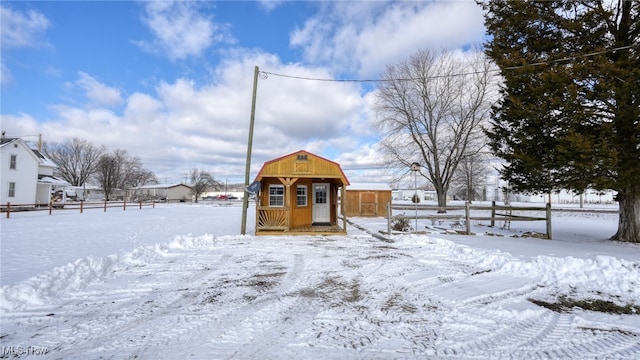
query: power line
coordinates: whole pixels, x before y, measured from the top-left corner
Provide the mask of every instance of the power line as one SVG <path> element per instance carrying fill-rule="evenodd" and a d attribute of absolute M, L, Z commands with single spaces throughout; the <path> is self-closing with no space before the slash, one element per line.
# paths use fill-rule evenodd
<path fill-rule="evenodd" d="M 342 82 L 365 83 L 382 82 L 405 81 L 411 81 L 429 79 L 433 79 L 472 75 L 484 73 L 485 71 L 475 71 L 446 75 L 437 75 L 424 78 L 404 78 L 382 79 L 340 79 L 320 78 L 300 76 L 264 71 L 260 71 L 261 79 L 267 79 L 269 75 L 274 76 L 293 79 L 310 81 L 333 82 Z M 533 63 L 507 67 L 503 69 L 496 69 L 487 71 L 488 72 L 499 72 L 505 70 L 514 70 L 531 67 L 547 65 L 590 57 L 618 51 L 629 49 L 640 46 L 637 44 L 613 48 L 590 53 L 567 57 L 559 59 L 550 60 Z"/>
<path fill-rule="evenodd" d="M 585 54 L 573 56 L 557 59 L 522 65 L 509 67 L 504 68 L 504 70 L 512 70 L 521 68 L 538 66 L 570 61 L 572 60 L 576 60 L 580 58 L 585 58 L 617 51 L 630 49 L 634 47 L 638 47 L 638 44 L 631 45 L 614 48 L 603 50 Z"/>

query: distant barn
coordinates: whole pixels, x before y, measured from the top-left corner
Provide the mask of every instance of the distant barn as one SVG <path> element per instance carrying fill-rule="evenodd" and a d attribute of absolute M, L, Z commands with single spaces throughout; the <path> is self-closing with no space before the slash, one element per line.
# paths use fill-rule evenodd
<path fill-rule="evenodd" d="M 187 185 L 179 183 L 180 184 L 155 184 L 145 185 L 134 189 L 133 199 L 137 201 L 148 201 L 146 200 L 165 201 L 168 203 L 177 202 L 191 202 L 192 198 L 192 188 Z"/>
<path fill-rule="evenodd" d="M 353 183 L 346 187 L 345 215 L 351 217 L 387 217 L 387 203 L 392 202 L 392 190 L 386 183 Z"/>

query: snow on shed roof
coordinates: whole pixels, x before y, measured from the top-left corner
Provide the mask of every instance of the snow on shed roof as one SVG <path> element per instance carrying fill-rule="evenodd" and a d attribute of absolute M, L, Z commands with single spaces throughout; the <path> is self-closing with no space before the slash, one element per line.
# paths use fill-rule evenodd
<path fill-rule="evenodd" d="M 53 176 L 39 176 L 38 183 L 56 185 L 61 186 L 65 186 L 70 185 L 67 181 L 60 179 L 57 178 Z"/>
<path fill-rule="evenodd" d="M 347 186 L 346 190 L 377 190 L 389 191 L 393 190 L 391 188 L 388 184 L 384 183 L 353 183 L 348 186 Z"/>

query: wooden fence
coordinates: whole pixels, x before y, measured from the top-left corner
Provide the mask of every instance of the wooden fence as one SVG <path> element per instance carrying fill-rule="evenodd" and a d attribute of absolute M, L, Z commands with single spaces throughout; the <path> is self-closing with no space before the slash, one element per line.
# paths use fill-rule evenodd
<path fill-rule="evenodd" d="M 484 206 L 474 205 L 467 203 L 463 206 L 453 206 L 441 207 L 429 205 L 392 205 L 388 202 L 388 233 L 391 233 L 391 225 L 392 219 L 407 219 L 448 220 L 464 220 L 465 224 L 465 234 L 471 234 L 471 220 L 486 221 L 490 221 L 493 228 L 496 221 L 546 221 L 546 239 L 551 239 L 552 230 L 551 225 L 551 205 L 547 203 L 545 207 L 520 207 L 496 205 L 493 201 L 491 206 Z M 399 215 L 393 216 L 392 210 L 416 210 L 416 216 Z M 514 211 L 524 211 L 541 212 L 545 216 L 533 216 L 513 215 Z M 417 215 L 418 211 L 435 211 L 435 214 Z M 473 215 L 472 211 L 474 213 L 482 212 L 486 213 L 490 212 L 490 216 L 483 216 Z M 464 214 L 455 214 L 445 213 L 448 211 L 459 211 L 464 209 Z"/>
<path fill-rule="evenodd" d="M 9 202 L 5 205 L 0 206 L 0 212 L 6 213 L 6 218 L 10 218 L 11 213 L 15 213 L 25 211 L 48 211 L 50 216 L 55 211 L 78 211 L 82 214 L 85 209 L 103 209 L 104 213 L 109 208 L 118 208 L 124 210 L 133 207 L 137 207 L 141 210 L 143 206 L 149 206 L 155 209 L 155 201 L 141 201 L 135 202 L 117 201 L 91 202 L 79 201 L 81 202 L 65 203 L 48 202 L 50 204 L 12 204 Z"/>

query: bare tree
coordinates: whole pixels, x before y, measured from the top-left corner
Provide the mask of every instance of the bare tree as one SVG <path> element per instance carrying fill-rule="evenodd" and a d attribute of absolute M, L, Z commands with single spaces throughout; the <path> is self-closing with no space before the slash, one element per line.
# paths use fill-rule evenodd
<path fill-rule="evenodd" d="M 208 172 L 204 170 L 200 170 L 193 168 L 190 173 L 191 187 L 192 188 L 191 192 L 194 196 L 196 204 L 201 194 L 212 189 L 219 189 L 221 186 L 220 182 L 216 181 L 212 175 Z"/>
<path fill-rule="evenodd" d="M 484 190 L 489 169 L 487 165 L 488 154 L 483 152 L 478 152 L 462 158 L 456 171 L 456 174 L 452 182 L 453 192 L 458 198 L 471 202 L 483 197 Z"/>
<path fill-rule="evenodd" d="M 142 168 L 134 169 L 133 173 L 129 176 L 128 184 L 131 188 L 135 188 L 149 184 L 157 184 L 159 183 L 156 175 L 150 170 Z"/>
<path fill-rule="evenodd" d="M 483 142 L 479 140 L 484 136 L 480 125 L 489 118 L 491 105 L 497 93 L 494 89 L 495 78 L 491 73 L 492 65 L 480 50 L 466 54 L 458 54 L 448 50 L 434 51 L 422 50 L 400 63 L 387 66 L 377 93 L 377 104 L 376 111 L 379 116 L 378 125 L 386 134 L 381 142 L 382 150 L 387 156 L 388 160 L 403 165 L 407 170 L 415 161 L 421 165 L 419 174 L 431 182 L 437 193 L 438 205 L 442 207 L 446 206 L 446 196 L 455 173 L 462 159 L 480 151 L 476 145 Z"/>
<path fill-rule="evenodd" d="M 106 151 L 105 146 L 96 146 L 86 140 L 77 138 L 74 138 L 63 143 L 45 143 L 43 147 L 43 153 L 57 165 L 57 174 L 63 179 L 74 186 L 83 186 L 92 175 L 100 158 Z"/>
<path fill-rule="evenodd" d="M 107 199 L 111 199 L 113 190 L 117 189 L 126 190 L 130 188 L 139 186 L 157 181 L 152 173 L 142 167 L 142 162 L 139 157 L 129 155 L 127 151 L 119 149 L 103 155 L 98 162 L 94 178 L 99 185 L 103 190 Z"/>
<path fill-rule="evenodd" d="M 110 200 L 112 192 L 117 186 L 117 165 L 115 157 L 111 154 L 104 154 L 98 161 L 94 175 L 94 179 L 97 184 L 101 187 L 103 191 L 105 196 L 105 200 Z"/>

